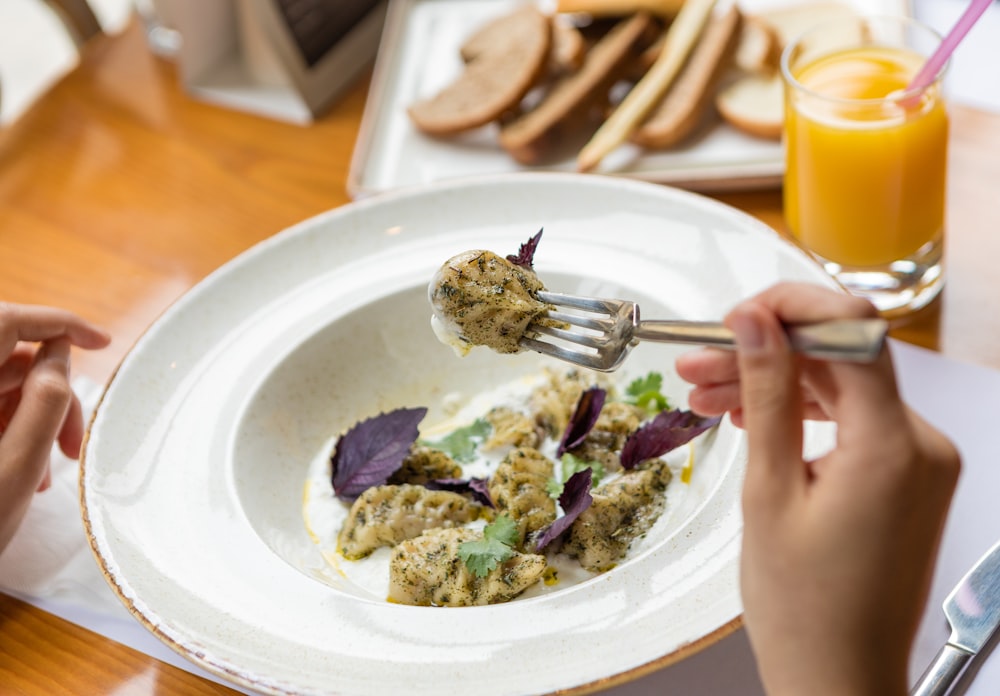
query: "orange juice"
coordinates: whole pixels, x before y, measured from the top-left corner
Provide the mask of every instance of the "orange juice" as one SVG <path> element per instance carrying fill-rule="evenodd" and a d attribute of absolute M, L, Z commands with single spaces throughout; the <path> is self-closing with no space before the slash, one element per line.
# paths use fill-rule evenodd
<path fill-rule="evenodd" d="M 786 90 L 786 135 L 785 212 L 790 231 L 805 247 L 822 258 L 846 267 L 879 267 L 906 258 L 943 235 L 948 124 L 939 84 L 904 104 L 898 97 L 922 65 L 924 57 L 903 48 L 876 46 L 847 49 L 791 69 L 791 73 L 802 89 Z"/>

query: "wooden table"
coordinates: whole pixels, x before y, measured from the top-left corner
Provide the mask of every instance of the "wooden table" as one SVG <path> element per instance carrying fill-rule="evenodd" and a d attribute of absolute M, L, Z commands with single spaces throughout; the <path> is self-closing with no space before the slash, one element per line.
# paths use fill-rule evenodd
<path fill-rule="evenodd" d="M 151 55 L 140 27 L 134 24 L 121 36 L 100 38 L 87 46 L 81 65 L 13 126 L 0 133 L 0 297 L 5 301 L 54 305 L 72 309 L 107 327 L 116 338 L 104 352 L 75 354 L 75 370 L 103 384 L 134 341 L 169 304 L 207 274 L 247 248 L 298 221 L 350 201 L 344 186 L 366 94 L 366 79 L 352 89 L 317 124 L 303 129 L 192 101 L 180 88 L 174 64 Z M 1000 368 L 1000 235 L 996 182 L 1000 181 L 1000 116 L 954 107 L 951 151 L 946 290 L 935 304 L 893 332 L 898 337 L 958 359 Z M 0 595 L 0 692 L 50 696 L 58 694 L 224 694 L 232 691 L 162 663 L 4 595 Z M 780 190 L 727 194 L 719 197 L 782 230 Z"/>

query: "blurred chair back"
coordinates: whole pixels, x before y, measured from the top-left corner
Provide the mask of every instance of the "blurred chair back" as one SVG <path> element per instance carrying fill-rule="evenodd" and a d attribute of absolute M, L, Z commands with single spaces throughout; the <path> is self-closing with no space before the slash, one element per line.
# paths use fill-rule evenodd
<path fill-rule="evenodd" d="M 0 14 L 5 18 L 0 27 L 0 64 L 2 68 L 0 99 L 0 128 L 10 124 L 54 83 L 78 63 L 80 53 L 88 41 L 105 32 L 89 0 L 21 0 L 7 5 Z M 130 6 L 132 0 L 117 0 Z M 0 0 L 5 5 L 10 0 Z"/>
<path fill-rule="evenodd" d="M 88 0 L 44 0 L 60 17 L 77 45 L 80 46 L 95 35 L 102 33 L 102 28 Z"/>

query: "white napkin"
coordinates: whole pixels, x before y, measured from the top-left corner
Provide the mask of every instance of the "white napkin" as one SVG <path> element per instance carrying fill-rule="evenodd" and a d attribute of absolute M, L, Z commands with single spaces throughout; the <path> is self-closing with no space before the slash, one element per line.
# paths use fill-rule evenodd
<path fill-rule="evenodd" d="M 0 5 L 0 84 L 3 88 L 0 103 L 0 126 L 11 123 L 24 113 L 35 101 L 78 64 L 78 50 L 53 8 L 36 0 L 1 0 Z M 89 0 L 105 33 L 117 33 L 127 25 L 132 11 L 132 0 Z"/>
<path fill-rule="evenodd" d="M 162 643 L 133 618 L 105 581 L 87 541 L 81 517 L 78 488 L 79 463 L 64 456 L 56 445 L 51 456 L 52 484 L 49 489 L 35 495 L 22 523 L 9 544 L 0 556 L 0 591 L 18 598 L 73 623 L 84 627 L 177 667 L 238 690 L 235 686 L 195 666 Z M 88 421 L 101 393 L 101 386 L 86 378 L 80 377 L 74 380 L 73 386 Z"/>
<path fill-rule="evenodd" d="M 0 557 L 0 590 L 16 595 L 51 599 L 86 608 L 118 613 L 127 618 L 128 613 L 109 590 L 98 570 L 87 543 L 79 513 L 78 478 L 78 462 L 67 458 L 55 447 L 51 458 L 52 484 L 49 490 L 36 494 L 18 531 Z M 91 412 L 100 393 L 98 386 L 89 380 L 77 379 L 73 386 L 87 414 Z"/>

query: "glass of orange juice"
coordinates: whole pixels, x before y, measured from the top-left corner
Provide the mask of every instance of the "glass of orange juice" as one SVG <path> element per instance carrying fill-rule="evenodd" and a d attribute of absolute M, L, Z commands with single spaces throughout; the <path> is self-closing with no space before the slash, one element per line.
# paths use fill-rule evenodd
<path fill-rule="evenodd" d="M 919 309 L 935 298 L 942 288 L 948 123 L 942 91 L 942 74 L 925 90 L 908 90 L 908 85 L 941 40 L 932 29 L 906 17 L 859 17 L 824 23 L 787 44 L 780 63 L 785 85 L 785 143 L 784 212 L 792 236 L 850 292 L 868 298 L 886 317 L 899 316 Z"/>

